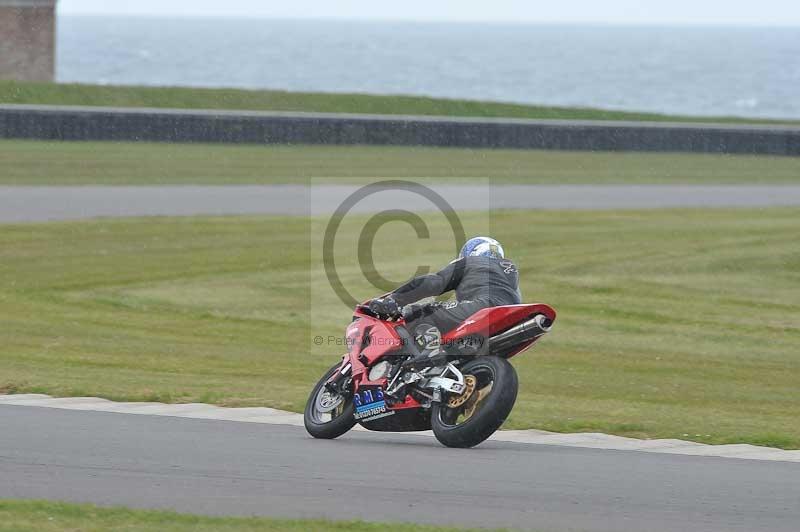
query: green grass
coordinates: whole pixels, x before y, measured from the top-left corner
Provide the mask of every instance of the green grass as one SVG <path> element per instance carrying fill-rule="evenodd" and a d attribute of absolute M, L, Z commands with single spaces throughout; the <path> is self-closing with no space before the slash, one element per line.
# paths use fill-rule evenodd
<path fill-rule="evenodd" d="M 704 117 L 674 116 L 652 113 L 616 111 L 585 108 L 567 108 L 409 96 L 329 93 L 308 93 L 265 90 L 216 89 L 65 84 L 0 81 L 0 103 L 168 108 L 247 110 L 382 114 L 434 115 L 443 116 L 525 118 L 540 119 L 572 119 L 701 122 L 782 123 L 798 123 L 797 121 L 757 120 L 728 117 Z"/>
<path fill-rule="evenodd" d="M 361 521 L 293 520 L 259 518 L 228 518 L 196 516 L 164 511 L 149 511 L 120 508 L 103 508 L 91 505 L 36 501 L 0 501 L 0 532 L 104 532 L 113 531 L 136 532 L 218 532 L 326 532 L 330 531 L 355 532 L 381 532 L 387 530 L 402 532 L 454 532 L 465 529 L 407 524 L 394 524 L 368 523 Z"/>
<path fill-rule="evenodd" d="M 561 314 L 553 331 L 536 349 L 515 359 L 521 382 L 519 400 L 505 428 L 537 428 L 559 431 L 599 431 L 637 437 L 673 437 L 711 443 L 743 442 L 800 449 L 800 356 L 800 209 L 603 211 L 599 212 L 506 212 L 463 215 L 468 234 L 489 231 L 503 241 L 511 257 L 519 262 L 525 299 L 553 304 Z M 349 318 L 348 309 L 331 297 L 316 257 L 323 221 L 300 218 L 209 218 L 108 220 L 0 226 L 0 389 L 9 392 L 37 392 L 65 396 L 100 396 L 118 400 L 199 401 L 231 406 L 261 405 L 300 411 L 312 384 L 340 355 L 342 347 L 313 347 L 312 336 L 340 335 Z M 418 240 L 409 226 L 379 230 L 375 250 L 378 271 L 392 279 L 403 280 L 421 263 L 444 264 L 453 252 L 446 221 L 430 218 L 431 240 Z M 378 292 L 363 281 L 347 245 L 355 241 L 364 219 L 348 219 L 340 231 L 337 258 L 341 276 L 357 297 L 366 298 Z"/>
<path fill-rule="evenodd" d="M 688 154 L 609 153 L 505 150 L 483 150 L 395 147 L 252 146 L 116 143 L 76 143 L 21 141 L 0 141 L 0 185 L 161 184 L 210 184 L 303 183 L 312 178 L 334 182 L 372 182 L 377 178 L 414 178 L 419 180 L 460 182 L 482 177 L 496 183 L 561 184 L 596 183 L 710 184 L 715 183 L 800 183 L 800 158 Z"/>

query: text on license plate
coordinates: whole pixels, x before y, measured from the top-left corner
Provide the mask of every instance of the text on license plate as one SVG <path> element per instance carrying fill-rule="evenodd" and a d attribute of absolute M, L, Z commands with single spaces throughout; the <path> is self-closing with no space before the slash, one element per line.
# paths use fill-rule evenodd
<path fill-rule="evenodd" d="M 355 413 L 355 420 L 364 421 L 394 414 L 392 411 L 387 411 L 386 403 L 382 389 L 378 387 L 376 388 L 368 388 L 360 390 L 354 395 Z"/>

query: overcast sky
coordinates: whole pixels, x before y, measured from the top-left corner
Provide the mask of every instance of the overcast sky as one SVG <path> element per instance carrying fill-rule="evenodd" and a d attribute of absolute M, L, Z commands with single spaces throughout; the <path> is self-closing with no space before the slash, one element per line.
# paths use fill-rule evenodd
<path fill-rule="evenodd" d="M 126 14 L 164 16 L 225 16 L 291 18 L 337 18 L 360 19 L 562 22 L 585 23 L 665 24 L 800 25 L 800 0 L 558 0 L 410 0 L 389 1 L 381 0 L 287 0 L 283 1 L 261 0 L 60 0 L 60 12 L 64 14 Z"/>

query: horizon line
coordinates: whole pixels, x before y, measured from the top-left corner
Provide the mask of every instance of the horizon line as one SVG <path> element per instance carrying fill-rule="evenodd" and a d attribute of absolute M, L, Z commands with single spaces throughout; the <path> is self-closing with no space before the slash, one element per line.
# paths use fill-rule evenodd
<path fill-rule="evenodd" d="M 736 22 L 715 22 L 709 21 L 697 22 L 672 20 L 668 21 L 587 21 L 552 20 L 460 19 L 426 18 L 349 17 L 335 16 L 300 17 L 294 16 L 252 15 L 238 14 L 189 14 L 167 13 L 160 14 L 146 13 L 64 12 L 58 11 L 58 17 L 95 17 L 166 19 L 216 19 L 302 22 L 354 22 L 441 24 L 465 24 L 509 25 L 522 26 L 528 25 L 551 26 L 586 26 L 609 27 L 676 27 L 699 28 L 765 28 L 800 29 L 800 21 L 784 23 L 774 22 L 756 22 L 752 23 Z"/>

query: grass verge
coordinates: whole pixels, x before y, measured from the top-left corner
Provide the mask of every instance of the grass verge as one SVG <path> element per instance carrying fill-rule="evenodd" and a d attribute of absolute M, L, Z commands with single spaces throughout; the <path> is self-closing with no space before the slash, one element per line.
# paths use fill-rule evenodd
<path fill-rule="evenodd" d="M 527 300 L 549 302 L 561 312 L 555 331 L 533 351 L 514 359 L 522 382 L 518 403 L 505 428 L 537 428 L 559 431 L 598 431 L 637 437 L 673 437 L 711 443 L 741 442 L 800 449 L 798 377 L 800 373 L 800 210 L 794 209 L 597 212 L 502 212 L 492 215 L 490 228 L 521 267 L 522 288 Z M 104 220 L 28 225 L 0 225 L 0 391 L 170 402 L 208 402 L 230 406 L 261 405 L 301 411 L 310 387 L 343 350 L 337 345 L 314 349 L 312 336 L 340 335 L 349 318 L 348 309 L 321 296 L 328 287 L 312 256 L 312 223 L 303 218 L 208 218 Z M 378 232 L 374 247 L 378 271 L 393 280 L 411 276 L 421 258 L 430 264 L 445 264 L 453 250 L 447 221 L 430 218 L 431 240 L 420 242 L 411 228 L 401 224 L 390 233 Z M 353 253 L 341 252 L 340 275 L 358 297 L 367 298 L 377 293 L 362 278 Z M 365 219 L 355 218 L 342 225 L 339 240 L 354 243 Z M 464 214 L 467 233 L 477 232 L 488 215 Z"/>
<path fill-rule="evenodd" d="M 731 117 L 702 117 L 676 116 L 651 113 L 615 111 L 586 108 L 568 108 L 410 96 L 331 93 L 311 93 L 268 90 L 217 89 L 166 87 L 121 86 L 0 81 L 0 103 L 13 104 L 83 105 L 96 106 L 207 109 L 318 112 L 369 114 L 395 114 L 478 117 L 549 119 L 633 120 L 638 121 L 713 122 L 749 123 L 799 123 L 794 121 L 760 120 Z"/>
<path fill-rule="evenodd" d="M 263 518 L 233 518 L 207 517 L 163 511 L 149 511 L 120 508 L 103 508 L 92 505 L 36 501 L 18 501 L 0 500 L 0 532 L 99 532 L 114 531 L 137 532 L 153 531 L 164 532 L 200 532 L 205 531 L 238 532 L 272 531 L 277 532 L 326 532 L 330 531 L 379 532 L 389 529 L 400 532 L 454 532 L 461 529 L 411 524 L 386 524 L 357 521 L 301 520 L 287 520 Z"/>
<path fill-rule="evenodd" d="M 411 178 L 427 181 L 465 182 L 475 178 L 488 179 L 496 183 L 549 184 L 631 184 L 800 183 L 800 158 L 782 157 L 685 154 L 562 152 L 558 151 L 486 150 L 401 147 L 250 146 L 123 143 L 79 143 L 20 141 L 0 141 L 0 185 L 65 185 L 248 184 L 302 183 L 311 178 L 349 183 L 372 182 L 378 178 Z"/>

